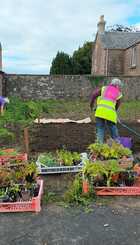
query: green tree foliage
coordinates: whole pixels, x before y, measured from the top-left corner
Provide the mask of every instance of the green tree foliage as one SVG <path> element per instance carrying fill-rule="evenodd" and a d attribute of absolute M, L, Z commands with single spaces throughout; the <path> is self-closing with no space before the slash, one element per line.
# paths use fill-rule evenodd
<path fill-rule="evenodd" d="M 91 65 L 92 49 L 92 42 L 86 42 L 85 44 L 73 53 L 72 61 L 73 65 L 73 74 L 90 74 L 91 72 Z"/>
<path fill-rule="evenodd" d="M 90 74 L 91 72 L 91 66 L 92 48 L 92 42 L 85 42 L 83 46 L 78 48 L 78 50 L 74 51 L 74 52 L 71 58 L 69 55 L 62 52 L 58 52 L 55 58 L 53 59 L 50 71 L 50 74 Z"/>
<path fill-rule="evenodd" d="M 52 64 L 50 71 L 50 74 L 71 74 L 72 72 L 72 68 L 71 59 L 69 55 L 63 52 L 58 52 L 55 58 L 53 59 Z"/>

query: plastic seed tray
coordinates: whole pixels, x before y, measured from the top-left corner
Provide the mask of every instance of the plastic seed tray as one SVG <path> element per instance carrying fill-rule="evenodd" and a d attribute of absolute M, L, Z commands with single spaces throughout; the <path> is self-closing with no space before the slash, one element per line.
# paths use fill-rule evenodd
<path fill-rule="evenodd" d="M 140 196 L 140 186 L 133 186 L 129 187 L 96 187 L 94 188 L 95 190 L 96 195 L 101 196 Z"/>
<path fill-rule="evenodd" d="M 8 203 L 9 202 L 5 203 L 0 203 L 0 212 L 29 212 L 27 211 L 34 212 L 40 212 L 41 210 L 41 198 L 43 191 L 43 180 L 39 179 L 38 181 L 37 179 L 38 184 L 40 185 L 39 192 L 37 197 L 33 197 L 30 201 L 12 202 Z"/>
<path fill-rule="evenodd" d="M 70 166 L 61 166 L 47 167 L 47 166 L 43 164 L 38 161 L 36 163 L 40 174 L 51 174 L 66 173 L 75 173 L 80 171 L 82 167 L 82 165 Z"/>

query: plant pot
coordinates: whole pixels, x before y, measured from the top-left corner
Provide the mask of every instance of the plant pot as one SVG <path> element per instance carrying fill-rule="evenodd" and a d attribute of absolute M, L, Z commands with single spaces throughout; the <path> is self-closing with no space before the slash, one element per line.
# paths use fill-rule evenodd
<path fill-rule="evenodd" d="M 30 192 L 30 190 L 22 190 L 21 192 L 21 196 L 23 201 L 29 201 L 31 197 Z"/>
<path fill-rule="evenodd" d="M 120 167 L 124 169 L 132 168 L 133 166 L 133 159 L 132 158 L 128 158 L 125 156 L 124 156 L 120 159 L 119 164 L 120 162 Z"/>
<path fill-rule="evenodd" d="M 112 174 L 112 176 L 111 177 L 113 182 L 117 182 L 119 178 L 119 173 L 115 173 L 117 174 Z"/>
<path fill-rule="evenodd" d="M 8 202 L 9 200 L 9 196 L 7 195 L 3 195 L 5 196 L 1 196 L 0 199 L 0 203 L 4 202 Z"/>
<path fill-rule="evenodd" d="M 133 170 L 138 174 L 136 175 L 140 176 L 140 165 L 139 164 L 135 164 L 135 167 L 134 165 Z"/>
<path fill-rule="evenodd" d="M 135 177 L 134 184 L 134 186 L 136 186 L 140 187 L 140 176 L 136 176 L 138 177 Z"/>
<path fill-rule="evenodd" d="M 89 191 L 89 182 L 87 180 L 83 180 L 83 186 L 82 187 L 83 193 L 88 193 Z"/>

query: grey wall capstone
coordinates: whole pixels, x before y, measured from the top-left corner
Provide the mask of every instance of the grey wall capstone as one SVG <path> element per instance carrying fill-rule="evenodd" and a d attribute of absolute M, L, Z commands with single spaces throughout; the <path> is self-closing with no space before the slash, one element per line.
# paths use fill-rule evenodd
<path fill-rule="evenodd" d="M 62 98 L 66 99 L 67 98 L 71 99 L 80 98 L 89 98 L 93 89 L 94 80 L 100 77 L 95 77 L 92 75 L 21 75 L 3 74 L 3 86 L 5 91 L 4 95 L 9 96 L 18 96 L 24 99 L 57 99 Z M 140 76 L 130 76 L 128 77 L 124 76 L 119 77 L 124 81 L 124 85 L 123 92 L 125 100 L 137 99 L 138 101 L 140 98 Z M 110 81 L 112 77 L 103 77 L 102 75 L 102 80 Z M 99 83 L 99 86 L 103 85 Z"/>

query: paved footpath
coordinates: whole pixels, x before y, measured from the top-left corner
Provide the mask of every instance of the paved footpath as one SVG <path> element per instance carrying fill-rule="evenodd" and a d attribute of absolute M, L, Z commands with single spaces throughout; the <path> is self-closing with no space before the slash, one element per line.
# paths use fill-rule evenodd
<path fill-rule="evenodd" d="M 115 198 L 108 203 L 107 199 L 100 201 L 95 206 L 94 202 L 91 206 L 91 209 L 83 210 L 83 208 L 66 208 L 55 204 L 51 204 L 44 206 L 39 214 L 31 213 L 0 213 L 0 245 L 140 245 L 140 198 L 128 198 Z"/>

